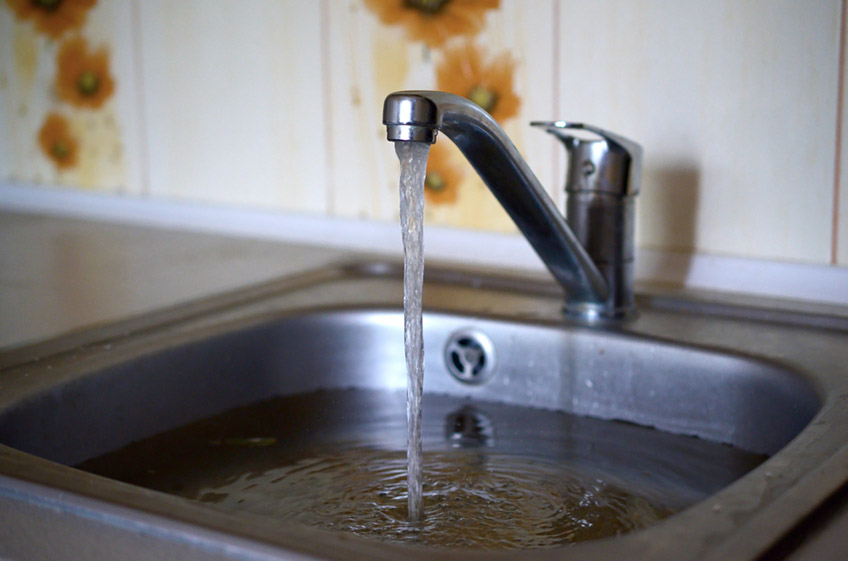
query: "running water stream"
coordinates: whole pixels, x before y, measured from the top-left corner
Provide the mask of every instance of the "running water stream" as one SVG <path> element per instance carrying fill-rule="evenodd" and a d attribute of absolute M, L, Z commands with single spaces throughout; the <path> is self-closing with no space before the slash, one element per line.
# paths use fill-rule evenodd
<path fill-rule="evenodd" d="M 400 185 L 400 217 L 404 251 L 404 336 L 407 371 L 407 424 L 408 428 L 407 465 L 408 510 L 410 522 L 419 522 L 423 519 L 422 440 L 421 435 L 423 374 L 424 366 L 422 302 L 424 262 L 423 257 L 424 184 L 430 144 L 421 142 L 395 142 L 395 148 L 401 164 Z"/>

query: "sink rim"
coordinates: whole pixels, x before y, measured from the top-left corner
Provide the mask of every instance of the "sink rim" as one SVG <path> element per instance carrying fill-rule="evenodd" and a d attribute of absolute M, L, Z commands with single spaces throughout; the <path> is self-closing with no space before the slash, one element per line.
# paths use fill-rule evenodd
<path fill-rule="evenodd" d="M 617 558 L 623 551 L 653 557 L 669 554 L 668 549 L 655 549 L 656 538 L 675 537 L 678 544 L 690 544 L 697 537 L 685 529 L 700 526 L 707 521 L 728 520 L 727 509 L 715 509 L 715 505 L 734 504 L 750 485 L 774 485 L 776 457 L 783 463 L 810 453 L 809 446 L 831 449 L 824 462 L 819 451 L 815 468 L 796 475 L 761 511 L 756 511 L 744 521 L 748 530 L 756 529 L 762 539 L 752 540 L 739 528 L 723 532 L 724 541 L 704 545 L 703 558 L 755 558 L 844 483 L 839 473 L 844 473 L 848 462 L 848 433 L 833 434 L 833 426 L 848 425 L 848 415 L 841 400 L 848 395 L 848 383 L 835 384 L 832 376 L 817 377 L 809 369 L 800 372 L 814 379 L 823 404 L 813 420 L 781 451 L 765 463 L 714 496 L 654 526 L 624 536 L 569 546 L 555 551 L 557 559 L 593 553 L 603 558 Z M 51 359 L 76 361 L 96 356 L 102 345 L 116 345 L 174 336 L 190 337 L 227 327 L 220 318 L 236 321 L 259 310 L 257 321 L 262 318 L 261 305 L 279 297 L 293 310 L 297 309 L 285 298 L 331 284 L 397 277 L 393 264 L 361 265 L 327 268 L 216 298 L 190 303 L 179 310 L 171 310 L 163 317 L 155 312 L 119 325 L 112 325 L 84 332 L 87 348 L 75 358 L 68 355 L 78 348 L 80 333 L 16 352 L 17 359 L 29 355 L 29 359 L 2 366 L 0 377 L 35 364 L 49 362 L 45 350 L 55 349 Z M 70 504 L 94 500 L 121 509 L 111 496 L 119 482 L 91 481 L 67 468 L 0 445 L 0 493 L 32 493 L 33 485 L 52 490 L 62 489 Z M 473 272 L 430 270 L 429 284 L 465 285 L 500 295 L 508 294 L 548 308 L 558 295 L 548 282 L 535 285 L 514 277 L 493 277 Z M 768 306 L 743 307 L 719 301 L 717 307 L 705 310 L 722 321 L 751 323 L 776 329 L 809 331 L 810 311 L 786 311 L 784 315 Z M 645 318 L 655 314 L 680 314 L 689 302 L 703 310 L 709 300 L 657 294 L 649 296 L 641 318 L 609 330 L 625 336 L 662 336 L 661 329 L 644 330 Z M 134 498 L 136 512 L 181 524 L 197 525 L 197 519 L 183 519 L 194 511 L 156 497 L 153 502 L 140 499 L 155 492 L 137 493 L 134 486 L 131 490 L 117 488 L 118 495 Z M 369 541 L 364 544 L 314 530 L 305 534 L 321 533 L 321 539 L 349 545 L 354 553 L 391 557 L 400 552 L 411 558 L 427 558 L 427 551 L 378 543 L 374 552 Z M 513 320 L 562 326 L 557 310 L 532 308 L 538 312 L 534 317 L 520 317 Z M 222 532 L 224 537 L 235 535 L 227 532 L 233 521 L 207 526 L 205 531 Z M 772 315 L 766 319 L 739 319 L 750 310 L 766 310 Z M 838 321 L 836 325 L 820 331 L 819 335 L 845 335 Z M 243 539 L 267 543 L 267 533 L 242 535 Z M 296 537 L 305 535 L 299 527 L 292 533 L 291 544 L 304 546 Z M 531 558 L 551 558 L 549 552 L 532 552 Z M 515 312 L 509 310 L 491 315 L 498 317 Z M 460 552 L 456 558 L 468 558 L 468 552 Z M 574 329 L 594 329 L 574 325 Z M 440 557 L 453 558 L 440 551 Z M 670 302 L 672 310 L 662 308 Z M 156 505 L 170 505 L 157 510 Z M 216 517 L 205 516 L 207 522 Z"/>

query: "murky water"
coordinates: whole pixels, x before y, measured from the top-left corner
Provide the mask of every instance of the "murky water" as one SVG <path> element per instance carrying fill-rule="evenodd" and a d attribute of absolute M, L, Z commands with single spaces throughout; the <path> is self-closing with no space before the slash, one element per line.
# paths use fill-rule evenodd
<path fill-rule="evenodd" d="M 352 446 L 336 453 L 304 458 L 292 464 L 256 474 L 245 474 L 231 482 L 202 490 L 199 499 L 230 509 L 240 509 L 327 529 L 341 528 L 363 537 L 443 547 L 472 547 L 490 549 L 543 548 L 610 535 L 649 525 L 675 511 L 657 498 L 626 491 L 622 484 L 570 470 L 567 465 L 536 459 L 471 450 L 428 452 L 424 456 L 424 512 L 420 522 L 411 522 L 407 517 L 404 452 Z"/>
<path fill-rule="evenodd" d="M 214 508 L 245 512 L 381 541 L 448 548 L 482 548 L 489 549 L 548 548 L 625 533 L 651 524 L 714 493 L 760 463 L 765 458 L 729 447 L 622 423 L 600 421 L 547 410 L 476 401 L 440 395 L 425 395 L 421 428 L 425 451 L 423 458 L 423 516 L 420 522 L 409 522 L 406 477 L 405 393 L 367 390 L 336 390 L 282 397 L 238 409 L 146 439 L 77 466 L 97 474 L 200 501 Z"/>
<path fill-rule="evenodd" d="M 400 187 L 400 218 L 404 252 L 404 333 L 407 374 L 407 412 L 408 434 L 407 465 L 408 511 L 411 523 L 421 521 L 423 514 L 422 480 L 421 403 L 424 369 L 422 310 L 424 259 L 423 252 L 424 184 L 430 144 L 417 142 L 395 142 L 395 148 L 401 164 Z"/>

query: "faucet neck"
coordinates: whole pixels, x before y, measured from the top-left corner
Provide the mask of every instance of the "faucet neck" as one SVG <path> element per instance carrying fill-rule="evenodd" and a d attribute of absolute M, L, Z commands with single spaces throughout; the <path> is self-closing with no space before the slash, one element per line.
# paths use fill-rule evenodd
<path fill-rule="evenodd" d="M 567 312 L 587 320 L 602 317 L 613 317 L 623 315 L 612 297 L 610 277 L 603 273 L 606 263 L 595 261 L 584 244 L 592 244 L 590 239 L 580 240 L 547 194 L 534 174 L 501 127 L 487 112 L 463 97 L 443 92 L 409 91 L 390 94 L 384 102 L 383 122 L 387 127 L 387 136 L 390 141 L 415 141 L 434 142 L 438 130 L 448 136 L 465 156 L 565 291 Z"/>

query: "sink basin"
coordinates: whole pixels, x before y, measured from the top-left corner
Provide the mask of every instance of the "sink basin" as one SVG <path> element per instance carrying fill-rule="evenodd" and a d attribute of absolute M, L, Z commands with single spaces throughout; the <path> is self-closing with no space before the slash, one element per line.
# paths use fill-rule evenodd
<path fill-rule="evenodd" d="M 447 397 L 477 408 L 488 426 L 468 446 L 521 446 L 523 436 L 504 427 L 495 412 L 505 406 L 565 415 L 579 445 L 568 448 L 551 438 L 546 454 L 580 463 L 581 469 L 649 480 L 666 468 L 689 499 L 687 508 L 649 527 L 618 536 L 549 550 L 500 553 L 505 557 L 552 559 L 675 559 L 684 550 L 688 559 L 758 559 L 785 546 L 792 530 L 848 480 L 848 366 L 848 319 L 816 308 L 692 295 L 641 293 L 638 317 L 623 324 L 583 326 L 562 319 L 558 289 L 546 281 L 431 267 L 425 285 L 425 395 Z M 231 559 L 470 558 L 484 553 L 383 544 L 258 515 L 227 510 L 83 471 L 73 467 L 140 440 L 234 408 L 275 397 L 324 392 L 364 391 L 395 404 L 405 386 L 400 268 L 393 263 L 367 263 L 320 270 L 7 353 L 0 376 L 0 557 L 133 558 Z M 707 460 L 684 442 L 708 442 L 719 458 L 730 445 L 759 461 Z M 348 407 L 332 429 L 340 431 L 373 402 L 341 399 Z M 462 446 L 465 435 L 436 432 L 427 446 Z M 435 425 L 466 410 L 431 407 Z M 376 445 L 394 437 L 372 430 Z M 642 444 L 621 448 L 629 438 Z"/>

